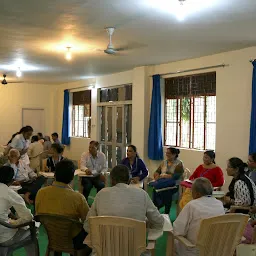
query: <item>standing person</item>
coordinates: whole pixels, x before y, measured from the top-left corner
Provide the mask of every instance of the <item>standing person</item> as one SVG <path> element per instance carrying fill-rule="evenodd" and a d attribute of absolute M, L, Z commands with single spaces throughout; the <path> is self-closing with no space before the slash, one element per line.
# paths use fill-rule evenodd
<path fill-rule="evenodd" d="M 42 133 L 40 131 L 38 134 L 37 132 L 38 140 L 43 146 L 44 142 L 44 138 Z"/>
<path fill-rule="evenodd" d="M 44 145 L 44 151 L 49 151 L 51 148 L 52 142 L 51 144 L 50 137 L 49 136 L 45 136 L 44 140 L 45 138 Z"/>
<path fill-rule="evenodd" d="M 61 143 L 58 137 L 58 133 L 54 132 L 53 134 L 52 132 L 51 138 L 52 136 L 53 143 L 57 144 L 61 144 Z"/>
<path fill-rule="evenodd" d="M 0 219 L 8 223 L 8 222 L 14 225 L 17 225 L 31 221 L 32 221 L 32 215 L 29 209 L 27 208 L 23 199 L 20 195 L 13 190 L 8 187 L 12 184 L 14 173 L 14 169 L 8 166 L 4 166 L 0 168 Z M 7 228 L 1 225 L 0 224 L 0 255 L 2 255 L 4 248 L 1 247 L 6 247 L 14 245 L 20 242 L 30 236 L 30 230 L 20 229 L 13 229 Z M 9 210 L 13 207 L 17 214 L 18 220 L 11 220 L 8 218 Z M 25 247 L 27 255 L 31 256 L 35 254 L 31 245 Z"/>
<path fill-rule="evenodd" d="M 126 158 L 122 160 L 121 164 L 127 166 L 130 171 L 130 173 L 131 183 L 136 184 L 141 183 L 141 185 L 143 185 L 142 181 L 148 176 L 148 170 L 145 165 L 142 159 L 138 155 L 136 146 L 132 145 L 129 145 L 127 151 L 127 156 Z"/>
<path fill-rule="evenodd" d="M 89 145 L 89 152 L 84 152 L 81 156 L 81 157 L 80 169 L 85 171 L 87 175 L 92 175 L 92 177 L 86 177 L 82 178 L 83 192 L 83 193 L 87 201 L 88 197 L 93 186 L 97 189 L 97 193 L 98 192 L 103 188 L 104 188 L 105 184 L 104 185 L 105 178 L 103 174 L 107 172 L 106 159 L 106 157 L 104 153 L 98 151 L 99 147 L 99 143 L 96 141 L 91 141 Z"/>
<path fill-rule="evenodd" d="M 40 171 L 40 165 L 41 155 L 40 155 L 43 151 L 43 146 L 39 141 L 39 140 L 38 136 L 32 136 L 31 143 L 29 146 L 28 150 L 28 154 L 30 161 L 30 167 L 37 173 L 41 172 Z"/>
<path fill-rule="evenodd" d="M 21 161 L 22 159 L 26 165 L 30 165 L 30 161 L 27 152 L 30 142 L 30 137 L 31 137 L 33 132 L 33 128 L 30 126 L 24 126 L 20 131 L 12 140 L 7 149 L 5 153 L 7 155 L 12 148 L 17 149 L 20 153 L 21 157 Z"/>

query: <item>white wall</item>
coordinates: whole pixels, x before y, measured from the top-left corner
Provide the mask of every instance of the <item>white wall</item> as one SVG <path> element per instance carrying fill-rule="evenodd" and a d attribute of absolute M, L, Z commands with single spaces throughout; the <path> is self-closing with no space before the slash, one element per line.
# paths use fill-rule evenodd
<path fill-rule="evenodd" d="M 1 122 L 0 129 L 0 144 L 2 145 L 7 143 L 11 136 L 11 135 L 20 130 L 22 126 L 22 108 L 41 108 L 45 110 L 45 132 L 49 134 L 53 129 L 53 98 L 51 93 L 52 89 L 52 85 L 30 84 L 23 83 L 21 84 L 11 84 L 11 83 L 4 86 L 2 84 L 0 87 L 0 118 Z"/>
<path fill-rule="evenodd" d="M 147 142 L 151 99 L 152 83 L 151 75 L 165 73 L 216 65 L 224 63 L 229 65 L 228 67 L 215 69 L 204 71 L 198 71 L 197 73 L 212 71 L 216 71 L 217 75 L 217 123 L 216 146 L 217 162 L 223 169 L 226 175 L 225 167 L 227 159 L 233 156 L 241 157 L 246 162 L 248 151 L 250 116 L 252 66 L 249 60 L 253 57 L 255 57 L 256 47 L 252 47 L 246 49 L 218 54 L 195 59 L 187 60 L 171 63 L 146 67 L 141 67 L 125 72 L 96 78 L 95 82 L 97 87 L 105 87 L 129 83 L 133 83 L 133 112 L 132 135 L 132 143 L 138 147 L 140 155 L 143 157 L 149 168 L 152 174 L 160 162 L 150 161 L 147 157 Z M 71 84 L 66 84 L 56 87 L 57 111 L 59 119 L 55 119 L 54 126 L 59 133 L 61 131 L 63 100 L 63 90 L 67 88 L 79 87 L 81 84 L 88 85 L 92 81 L 83 81 Z M 203 151 L 181 149 L 181 158 L 187 168 L 194 170 L 202 161 Z M 65 152 L 68 156 L 74 159 L 78 159 L 83 150 L 87 150 L 89 140 L 83 139 L 71 138 L 71 147 Z M 95 125 L 92 130 L 92 139 L 97 139 L 97 115 L 96 102 L 96 88 L 93 93 L 92 106 L 93 125 Z M 225 189 L 229 183 L 228 178 Z"/>

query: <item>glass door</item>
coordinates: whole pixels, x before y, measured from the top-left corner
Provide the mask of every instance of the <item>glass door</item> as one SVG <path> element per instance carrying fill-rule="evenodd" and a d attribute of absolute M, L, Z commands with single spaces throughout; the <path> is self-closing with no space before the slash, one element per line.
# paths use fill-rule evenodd
<path fill-rule="evenodd" d="M 107 160 L 108 168 L 112 168 L 121 162 L 121 160 L 125 157 L 127 145 L 131 143 L 131 124 L 132 118 L 131 114 L 132 106 L 131 104 L 117 104 L 119 105 L 103 106 L 99 107 L 100 137 L 101 149 L 103 153 L 105 153 Z"/>

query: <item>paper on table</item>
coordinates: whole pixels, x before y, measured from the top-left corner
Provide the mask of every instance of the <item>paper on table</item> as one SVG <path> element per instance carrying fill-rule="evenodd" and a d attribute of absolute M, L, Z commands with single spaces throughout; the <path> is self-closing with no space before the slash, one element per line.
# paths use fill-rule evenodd
<path fill-rule="evenodd" d="M 9 188 L 15 191 L 17 191 L 21 189 L 22 187 L 18 185 L 19 186 L 9 186 Z"/>
<path fill-rule="evenodd" d="M 155 240 L 156 240 L 162 236 L 164 231 L 172 231 L 173 229 L 170 219 L 168 214 L 161 214 L 164 218 L 164 225 L 162 230 L 150 229 L 148 231 L 148 240 L 154 241 Z"/>

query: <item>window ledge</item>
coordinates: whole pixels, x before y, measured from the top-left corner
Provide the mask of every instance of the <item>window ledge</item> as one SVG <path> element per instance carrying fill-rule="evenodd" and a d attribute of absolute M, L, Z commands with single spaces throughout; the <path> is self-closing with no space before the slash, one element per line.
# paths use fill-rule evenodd
<path fill-rule="evenodd" d="M 204 152 L 207 150 L 200 149 L 186 148 L 182 147 L 178 147 L 165 145 L 162 147 L 166 150 L 168 149 L 166 148 L 173 147 L 174 147 L 181 150 L 188 151 Z"/>

